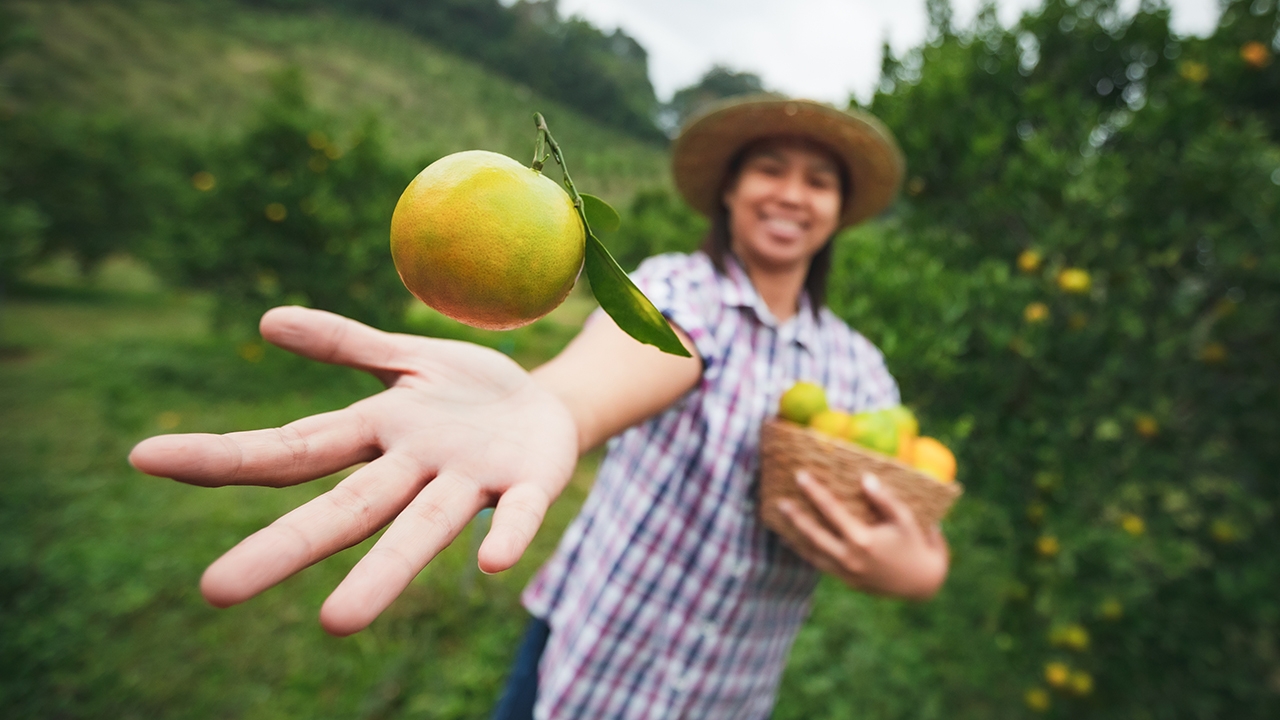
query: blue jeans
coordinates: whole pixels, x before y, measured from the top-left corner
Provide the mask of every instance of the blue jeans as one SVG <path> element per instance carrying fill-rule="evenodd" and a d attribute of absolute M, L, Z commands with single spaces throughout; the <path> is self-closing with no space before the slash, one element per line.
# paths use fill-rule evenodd
<path fill-rule="evenodd" d="M 545 621 L 535 617 L 530 620 L 502 697 L 492 716 L 492 720 L 532 720 L 534 705 L 537 697 L 538 667 L 549 633 L 549 627 Z"/>

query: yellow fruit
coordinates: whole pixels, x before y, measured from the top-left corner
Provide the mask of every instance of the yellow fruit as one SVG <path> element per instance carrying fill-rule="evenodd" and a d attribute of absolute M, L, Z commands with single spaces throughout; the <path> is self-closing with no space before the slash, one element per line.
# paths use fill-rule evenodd
<path fill-rule="evenodd" d="M 1036 271 L 1040 266 L 1042 258 L 1039 252 L 1031 249 L 1026 249 L 1017 257 L 1017 264 L 1020 270 L 1026 273 L 1030 273 Z"/>
<path fill-rule="evenodd" d="M 1084 671 L 1076 671 L 1071 674 L 1069 682 L 1069 688 L 1072 693 L 1079 696 L 1085 696 L 1090 694 L 1093 689 L 1093 677 Z"/>
<path fill-rule="evenodd" d="M 1157 421 L 1153 416 L 1144 414 L 1137 417 L 1134 422 L 1137 433 L 1145 438 L 1152 438 L 1159 434 L 1159 425 Z"/>
<path fill-rule="evenodd" d="M 1098 607 L 1098 614 L 1105 619 L 1110 620 L 1115 620 L 1120 618 L 1123 614 L 1123 606 L 1120 601 L 1114 598 L 1107 598 L 1100 603 Z"/>
<path fill-rule="evenodd" d="M 1041 302 L 1034 302 L 1027 305 L 1024 311 L 1024 319 L 1029 323 L 1037 323 L 1042 322 L 1048 318 L 1049 312 L 1047 305 Z"/>
<path fill-rule="evenodd" d="M 844 439 L 847 435 L 850 424 L 850 415 L 845 412 L 827 409 L 816 413 L 810 418 L 809 427 L 819 432 L 835 438 Z"/>
<path fill-rule="evenodd" d="M 407 288 L 424 303 L 451 318 L 478 328 L 502 330 L 529 324 L 557 307 L 568 295 L 582 267 L 585 249 L 585 230 L 569 195 L 554 181 L 506 156 L 486 151 L 466 151 L 449 155 L 428 166 L 409 184 L 396 205 L 391 224 L 391 251 L 396 268 Z"/>
<path fill-rule="evenodd" d="M 806 426 L 814 415 L 827 409 L 827 402 L 823 388 L 815 383 L 805 381 L 801 381 L 796 383 L 782 395 L 780 400 L 779 415 L 783 418 Z"/>
<path fill-rule="evenodd" d="M 905 431 L 900 431 L 898 441 L 898 448 L 896 458 L 901 462 L 908 465 L 912 465 L 914 461 L 914 447 L 917 437 Z"/>
<path fill-rule="evenodd" d="M 913 438 L 919 434 L 919 422 L 910 409 L 905 406 L 899 405 L 885 411 L 893 420 L 900 436 L 906 434 Z"/>
<path fill-rule="evenodd" d="M 1091 287 L 1091 279 L 1089 273 L 1083 269 L 1075 268 L 1068 268 L 1061 271 L 1057 278 L 1057 282 L 1061 290 L 1065 292 L 1078 294 L 1088 292 Z"/>
<path fill-rule="evenodd" d="M 1131 535 L 1136 536 L 1143 534 L 1145 530 L 1145 524 L 1142 518 L 1134 514 L 1128 513 L 1121 517 L 1121 525 L 1124 530 Z"/>
<path fill-rule="evenodd" d="M 913 451 L 912 466 L 942 482 L 953 482 L 956 472 L 956 461 L 954 456 L 948 448 L 939 441 L 931 437 L 921 436 L 913 442 Z"/>
<path fill-rule="evenodd" d="M 1050 703 L 1050 695 L 1042 688 L 1032 688 L 1026 692 L 1024 698 L 1025 702 L 1030 709 L 1037 712 L 1043 712 L 1049 709 Z"/>
<path fill-rule="evenodd" d="M 1047 535 L 1037 538 L 1036 545 L 1036 551 L 1041 555 L 1045 557 L 1052 557 L 1057 555 L 1060 550 L 1060 544 L 1056 537 Z"/>
<path fill-rule="evenodd" d="M 1051 662 L 1046 664 L 1044 674 L 1046 682 L 1052 687 L 1061 688 L 1065 686 L 1069 681 L 1071 672 L 1069 668 L 1065 663 L 1059 662 Z"/>
<path fill-rule="evenodd" d="M 1267 47 L 1261 43 L 1256 41 L 1251 41 L 1242 46 L 1240 52 L 1241 58 L 1250 66 L 1255 69 L 1261 69 L 1270 63 L 1271 55 Z"/>
<path fill-rule="evenodd" d="M 1197 85 L 1202 83 L 1208 78 L 1209 74 L 1207 66 L 1202 63 L 1194 61 L 1188 60 L 1182 62 L 1179 66 L 1179 74 L 1185 79 Z"/>

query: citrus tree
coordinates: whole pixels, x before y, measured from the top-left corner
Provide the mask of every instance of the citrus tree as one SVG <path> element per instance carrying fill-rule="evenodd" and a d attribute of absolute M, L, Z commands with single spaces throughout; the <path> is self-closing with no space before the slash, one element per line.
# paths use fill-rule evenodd
<path fill-rule="evenodd" d="M 952 579 L 937 601 L 920 607 L 875 602 L 826 589 L 817 604 L 814 627 L 799 639 L 779 716 L 838 717 L 847 709 L 887 717 L 1263 717 L 1280 710 L 1276 556 L 1280 407 L 1280 259 L 1273 248 L 1280 231 L 1280 148 L 1277 144 L 1277 8 L 1271 1 L 1229 2 L 1211 38 L 1179 38 L 1170 32 L 1168 7 L 1152 3 L 1125 17 L 1114 2 L 1052 0 L 1011 28 L 1000 27 L 989 5 L 968 31 L 951 29 L 944 3 L 932 3 L 933 41 L 899 58 L 886 54 L 882 82 L 870 109 L 890 125 L 907 154 L 906 196 L 896 216 L 842 238 L 832 305 L 885 350 L 906 402 L 918 406 L 925 427 L 957 448 L 966 492 L 949 529 L 956 555 Z"/>
<path fill-rule="evenodd" d="M 285 302 L 321 307 L 386 327 L 398 325 L 410 297 L 394 272 L 387 250 L 387 230 L 396 198 L 422 163 L 392 158 L 383 146 L 378 125 L 370 119 L 358 132 L 339 137 L 333 119 L 309 104 L 300 73 L 292 69 L 275 78 L 273 96 L 242 135 L 213 145 L 187 162 L 180 212 L 166 235 L 168 241 L 148 256 L 170 277 L 187 286 L 215 290 L 223 320 L 256 319 L 265 309 Z"/>

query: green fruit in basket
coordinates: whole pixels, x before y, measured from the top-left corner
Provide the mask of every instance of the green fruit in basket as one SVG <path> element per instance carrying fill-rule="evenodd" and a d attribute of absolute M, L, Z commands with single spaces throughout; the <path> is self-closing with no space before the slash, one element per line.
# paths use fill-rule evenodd
<path fill-rule="evenodd" d="M 846 439 L 852 416 L 845 412 L 827 409 L 814 414 L 809 421 L 809 426 L 816 431 L 835 438 Z"/>
<path fill-rule="evenodd" d="M 853 416 L 851 420 L 848 437 L 855 443 L 893 457 L 897 453 L 899 438 L 898 426 L 892 414 L 884 410 L 861 413 Z"/>
<path fill-rule="evenodd" d="M 899 405 L 885 411 L 893 419 L 900 437 L 904 435 L 913 438 L 919 436 L 919 422 L 910 409 L 903 405 Z"/>
<path fill-rule="evenodd" d="M 823 388 L 812 382 L 801 381 L 796 383 L 782 395 L 780 400 L 779 415 L 783 418 L 804 425 L 808 424 L 814 415 L 827 409 L 827 402 Z"/>

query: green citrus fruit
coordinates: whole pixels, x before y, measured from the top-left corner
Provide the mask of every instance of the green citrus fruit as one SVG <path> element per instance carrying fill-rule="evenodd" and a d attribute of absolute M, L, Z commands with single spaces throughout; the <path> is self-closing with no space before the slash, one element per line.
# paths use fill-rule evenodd
<path fill-rule="evenodd" d="M 849 439 L 860 445 L 893 457 L 898 451 L 899 435 L 897 425 L 894 418 L 890 412 L 882 410 L 855 414 L 851 421 L 849 431 Z"/>
<path fill-rule="evenodd" d="M 585 230 L 570 197 L 556 182 L 504 155 L 479 150 L 451 154 L 429 165 L 409 184 L 395 207 L 391 227 L 391 250 L 395 266 L 406 287 L 427 305 L 449 317 L 475 327 L 499 330 L 525 326 L 556 308 L 570 292 L 582 266 L 585 249 Z"/>
<path fill-rule="evenodd" d="M 782 395 L 780 400 L 779 415 L 783 418 L 806 426 L 815 414 L 827 409 L 827 402 L 823 388 L 815 383 L 805 381 L 801 381 L 796 383 Z"/>

